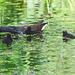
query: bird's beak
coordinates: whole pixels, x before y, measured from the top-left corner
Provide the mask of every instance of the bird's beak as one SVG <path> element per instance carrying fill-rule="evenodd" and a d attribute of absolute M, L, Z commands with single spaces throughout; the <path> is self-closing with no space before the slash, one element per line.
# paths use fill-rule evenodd
<path fill-rule="evenodd" d="M 23 28 L 25 28 L 25 31 L 22 33 L 25 34 L 28 27 L 27 26 Z"/>

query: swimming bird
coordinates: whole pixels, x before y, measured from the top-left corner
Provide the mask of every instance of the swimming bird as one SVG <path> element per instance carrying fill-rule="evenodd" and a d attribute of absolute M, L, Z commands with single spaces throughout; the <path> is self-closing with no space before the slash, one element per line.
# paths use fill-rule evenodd
<path fill-rule="evenodd" d="M 63 31 L 62 31 L 64 39 L 65 38 L 75 39 L 75 36 L 69 33 L 65 30 Z"/>
<path fill-rule="evenodd" d="M 6 44 L 8 48 L 10 45 L 11 47 L 12 41 L 13 43 L 13 39 L 11 35 L 12 34 L 7 34 L 7 38 L 6 36 L 2 41 L 2 43 Z"/>
<path fill-rule="evenodd" d="M 31 26 L 27 27 L 25 27 L 26 29 L 25 34 L 29 35 L 32 34 L 38 34 L 42 32 L 40 31 L 31 31 Z"/>
<path fill-rule="evenodd" d="M 48 22 L 44 23 L 43 24 L 44 20 L 42 20 L 38 23 L 33 25 L 29 25 L 31 26 L 31 31 L 43 31 L 46 26 Z"/>

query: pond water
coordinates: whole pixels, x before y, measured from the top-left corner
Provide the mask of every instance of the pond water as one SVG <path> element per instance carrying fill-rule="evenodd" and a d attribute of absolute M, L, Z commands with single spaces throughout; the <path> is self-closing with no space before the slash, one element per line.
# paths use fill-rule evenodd
<path fill-rule="evenodd" d="M 13 40 L 11 47 L 12 48 L 7 47 L 6 45 L 2 43 L 2 39 L 0 39 L 1 44 L 0 45 L 0 75 L 75 75 L 75 41 L 74 39 L 67 42 L 68 43 L 63 42 L 62 37 L 62 32 L 63 30 L 67 30 L 68 32 L 73 34 L 74 35 L 75 35 L 74 30 L 75 32 L 75 11 L 65 10 L 60 13 L 59 10 L 53 12 L 53 14 L 49 15 L 47 10 L 47 6 L 45 1 L 39 0 L 32 1 L 32 0 L 23 1 L 17 0 L 19 1 L 14 0 L 16 1 L 9 1 L 3 2 L 2 6 L 1 4 L 0 7 L 2 7 L 2 9 L 4 4 L 4 9 L 0 12 L 1 14 L 2 12 L 0 19 L 1 19 L 0 24 L 0 26 L 18 26 L 31 25 L 35 24 L 41 20 L 42 20 L 43 18 L 44 22 L 48 22 L 47 26 L 44 30 L 42 34 L 38 35 L 27 36 L 26 34 L 20 34 L 18 40 Z M 7 35 L 3 35 L 6 33 L 0 33 L 1 36 L 0 37 L 1 38 L 5 37 Z M 13 37 L 15 37 L 14 35 Z"/>

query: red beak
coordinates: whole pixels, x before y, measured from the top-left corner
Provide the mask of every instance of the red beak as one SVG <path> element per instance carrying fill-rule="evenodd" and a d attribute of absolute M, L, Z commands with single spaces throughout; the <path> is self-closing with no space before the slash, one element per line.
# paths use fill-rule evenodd
<path fill-rule="evenodd" d="M 23 27 L 27 29 L 29 27 Z"/>

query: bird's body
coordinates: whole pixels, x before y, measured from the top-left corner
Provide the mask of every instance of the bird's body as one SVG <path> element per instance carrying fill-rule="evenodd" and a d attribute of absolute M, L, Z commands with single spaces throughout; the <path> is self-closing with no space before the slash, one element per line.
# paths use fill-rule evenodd
<path fill-rule="evenodd" d="M 10 46 L 13 41 L 12 36 L 11 38 L 11 34 L 7 34 L 7 38 L 6 36 L 2 41 L 2 43 L 6 44 L 8 48 Z"/>
<path fill-rule="evenodd" d="M 44 23 L 42 22 L 45 20 L 42 20 L 38 23 L 33 25 L 29 25 L 31 26 L 31 31 L 43 31 L 46 26 L 48 22 Z"/>
<path fill-rule="evenodd" d="M 63 32 L 63 37 L 66 38 L 75 39 L 75 36 L 71 34 L 67 33 L 67 31 L 65 29 Z"/>
<path fill-rule="evenodd" d="M 27 28 L 25 32 L 25 34 L 29 35 L 32 34 L 39 34 L 41 32 L 39 31 L 31 31 L 31 26 L 27 27 L 25 28 Z"/>

